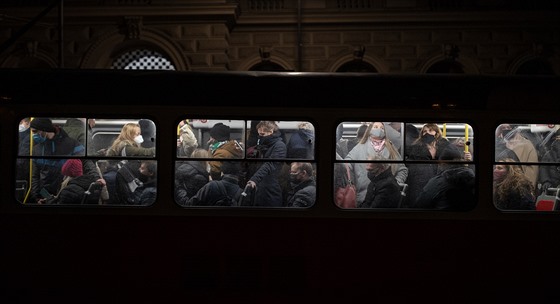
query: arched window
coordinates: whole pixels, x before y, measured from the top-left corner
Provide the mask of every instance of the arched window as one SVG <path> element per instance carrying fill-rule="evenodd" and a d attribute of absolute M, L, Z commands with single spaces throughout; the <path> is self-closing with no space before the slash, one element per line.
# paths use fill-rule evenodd
<path fill-rule="evenodd" d="M 346 63 L 339 67 L 336 71 L 337 72 L 361 72 L 372 73 L 376 73 L 378 72 L 376 68 L 370 64 L 361 60 L 353 60 L 351 61 Z"/>
<path fill-rule="evenodd" d="M 517 69 L 516 74 L 519 75 L 553 75 L 555 74 L 550 65 L 543 59 L 534 59 L 528 61 L 524 63 Z"/>
<path fill-rule="evenodd" d="M 134 51 L 127 52 L 115 59 L 112 65 L 112 69 L 121 69 L 144 70 L 175 70 L 175 67 L 172 62 L 161 54 L 155 51 L 144 49 L 132 50 Z"/>
<path fill-rule="evenodd" d="M 462 64 L 456 61 L 452 60 L 443 60 L 433 64 L 426 72 L 427 73 L 449 73 L 462 74 L 464 73 L 463 66 Z"/>
<path fill-rule="evenodd" d="M 279 64 L 268 61 L 263 61 L 257 64 L 256 64 L 249 69 L 249 71 L 288 71 L 280 65 Z"/>

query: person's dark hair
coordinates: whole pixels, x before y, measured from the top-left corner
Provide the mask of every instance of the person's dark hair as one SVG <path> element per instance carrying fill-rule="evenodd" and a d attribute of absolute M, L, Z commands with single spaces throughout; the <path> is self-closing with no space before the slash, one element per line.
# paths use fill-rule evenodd
<path fill-rule="evenodd" d="M 223 161 L 221 167 L 222 172 L 223 174 L 227 174 L 238 175 L 239 174 L 241 170 L 241 166 L 240 162 L 236 161 Z"/>

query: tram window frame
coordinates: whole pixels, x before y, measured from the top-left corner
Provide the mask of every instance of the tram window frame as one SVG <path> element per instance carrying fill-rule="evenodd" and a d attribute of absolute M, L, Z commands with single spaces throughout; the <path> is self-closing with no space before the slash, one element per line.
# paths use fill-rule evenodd
<path fill-rule="evenodd" d="M 444 156 L 440 159 L 426 159 L 411 158 L 409 154 L 412 144 L 420 141 L 422 128 L 429 123 L 410 121 L 383 122 L 384 131 L 383 142 L 378 148 L 389 147 L 387 151 L 379 152 L 387 154 L 392 146 L 396 152 L 392 159 L 378 156 L 372 158 L 367 146 L 361 146 L 349 155 L 351 148 L 347 148 L 345 156 L 340 155 L 341 148 L 348 143 L 348 139 L 353 135 L 357 137 L 358 128 L 363 125 L 369 125 L 375 122 L 357 121 L 341 121 L 337 124 L 335 140 L 336 151 L 333 172 L 333 204 L 343 210 L 376 211 L 420 210 L 433 211 L 443 210 L 457 212 L 467 212 L 475 208 L 477 204 L 476 166 L 473 145 L 475 136 L 474 127 L 466 122 L 445 122 L 436 124 L 455 152 L 451 153 L 437 153 L 438 157 Z M 422 191 L 423 186 L 414 192 L 423 198 L 419 201 L 411 201 L 410 189 L 411 177 L 409 170 L 412 166 L 438 169 L 431 177 L 436 176 L 441 179 L 447 179 L 438 174 L 445 169 L 465 167 L 470 180 L 469 185 L 473 185 L 472 191 L 465 192 L 468 199 L 461 198 L 462 205 L 444 204 L 445 200 L 438 199 L 438 197 L 431 197 Z M 389 198 L 385 198 L 376 202 L 373 193 L 382 193 L 372 187 L 370 197 L 366 197 L 371 180 L 368 176 L 367 166 L 373 167 L 369 169 L 375 172 L 374 163 L 388 165 L 391 169 L 397 182 L 397 186 L 391 185 L 387 187 L 384 193 L 391 193 Z M 337 195 L 338 189 L 346 186 L 349 173 L 356 192 L 357 200 L 349 205 L 342 202 L 341 197 Z M 363 144 L 367 144 L 374 127 L 363 130 L 365 135 L 356 139 Z M 356 176 L 353 169 L 358 163 L 361 168 Z M 407 138 L 414 130 L 418 132 L 417 136 Z M 462 139 L 463 145 L 459 146 L 459 141 L 453 143 L 450 139 L 456 140 Z M 381 144 L 381 137 L 374 137 Z M 430 181 L 433 185 L 439 181 Z M 371 140 L 371 148 L 375 144 Z M 379 121 L 375 126 L 380 127 Z M 348 174 L 346 167 L 350 169 Z"/>
<path fill-rule="evenodd" d="M 272 138 L 281 138 L 285 148 L 278 148 L 280 153 L 286 153 L 286 157 L 264 158 L 250 154 L 259 151 L 266 146 L 257 144 L 266 138 L 260 138 L 256 127 L 259 120 L 239 119 L 210 119 L 184 116 L 177 124 L 177 148 L 174 159 L 174 199 L 176 204 L 184 209 L 199 208 L 232 208 L 257 209 L 261 208 L 294 209 L 309 209 L 315 205 L 317 196 L 316 186 L 317 168 L 315 133 L 316 128 L 312 121 L 304 120 L 290 120 L 274 121 L 279 129 L 266 135 L 276 134 Z M 241 191 L 241 197 L 237 192 L 234 196 L 235 202 L 226 206 L 217 206 L 212 202 L 205 201 L 212 197 L 199 189 L 211 182 L 222 178 L 220 167 L 225 161 L 234 164 L 241 173 L 234 174 Z M 265 171 L 278 170 L 280 189 L 275 184 L 272 188 L 281 191 L 282 202 L 275 200 L 265 200 L 259 201 L 254 197 L 256 190 L 247 185 L 253 176 L 247 172 L 257 172 L 262 165 L 266 165 Z M 291 196 L 294 200 L 287 202 L 287 198 L 291 193 L 291 186 L 288 180 L 292 163 L 298 163 L 297 168 L 306 168 L 293 173 L 303 174 L 294 177 L 304 180 L 311 179 L 313 185 L 310 196 L 301 200 L 296 196 Z M 289 157 L 291 141 L 293 134 L 304 132 L 311 145 L 311 153 L 305 155 L 293 154 L 300 156 Z M 193 168 L 202 166 L 207 168 L 208 177 L 199 169 L 201 174 L 188 180 L 199 180 L 199 184 L 195 186 L 182 181 L 187 167 Z M 188 143 L 192 154 L 193 149 L 193 136 L 196 141 L 196 148 L 207 152 L 207 156 L 200 156 L 205 152 L 197 151 L 195 156 L 188 157 L 182 146 Z M 268 174 L 264 174 L 253 177 L 257 190 L 261 182 L 266 182 L 270 178 Z M 227 154 L 218 151 L 218 147 L 226 146 L 240 153 Z M 215 191 L 216 182 L 204 187 Z M 211 137 L 209 133 L 214 133 L 218 140 Z M 228 127 L 220 126 L 216 127 L 219 123 Z M 229 182 L 235 183 L 229 176 Z M 227 135 L 220 133 L 227 131 Z M 272 153 L 278 153 L 272 149 Z"/>
<path fill-rule="evenodd" d="M 15 196 L 17 202 L 23 205 L 32 206 L 69 207 L 144 207 L 153 205 L 157 199 L 157 166 L 158 162 L 156 142 L 158 125 L 151 119 L 143 118 L 106 118 L 99 119 L 91 117 L 42 117 L 31 117 L 30 127 L 24 131 L 29 131 L 29 155 L 24 155 L 20 152 L 23 142 L 18 135 L 18 150 L 16 158 L 16 172 L 25 171 L 24 176 L 15 175 L 16 183 Z M 150 135 L 141 133 L 142 138 L 146 138 L 152 147 L 143 151 L 150 151 L 149 155 L 123 155 L 107 156 L 106 151 L 111 146 L 107 146 L 102 149 L 94 149 L 94 138 L 99 134 L 112 137 L 112 141 L 117 138 L 127 123 L 133 123 L 139 125 L 149 124 Z M 128 167 L 137 162 L 130 181 L 136 186 L 135 200 L 127 200 L 116 203 L 111 197 L 117 190 L 111 186 L 105 174 L 112 167 L 115 175 L 123 175 L 116 172 L 122 167 Z M 51 140 L 58 138 L 62 140 L 62 144 L 74 145 L 74 149 L 78 149 L 78 154 L 61 154 L 33 155 L 33 150 L 40 148 L 33 139 L 33 133 L 49 136 Z M 33 190 L 33 180 L 39 178 L 42 173 L 49 174 L 56 172 L 47 170 L 36 175 L 33 171 L 38 163 L 44 163 L 40 170 L 47 169 L 47 163 L 52 163 L 51 170 L 60 170 L 60 175 L 54 178 L 55 186 L 39 181 L 37 189 Z M 81 168 L 75 163 L 68 163 L 65 169 L 67 175 L 78 175 L 71 178 L 62 174 L 62 170 L 68 159 L 80 159 Z M 38 118 L 43 120 L 41 127 L 48 128 L 45 132 L 33 127 L 33 120 Z M 61 184 L 73 186 L 61 195 Z M 66 125 L 71 120 L 82 125 Z M 52 146 L 51 151 L 55 151 L 55 141 L 50 141 Z M 140 189 L 150 189 L 141 194 Z M 85 191 L 79 197 L 80 190 Z M 143 143 L 136 143 L 139 148 Z M 44 148 L 42 154 L 46 153 Z"/>
<path fill-rule="evenodd" d="M 492 172 L 493 180 L 492 184 L 493 204 L 496 209 L 502 212 L 541 212 L 546 213 L 560 210 L 560 175 L 556 175 L 560 164 L 560 159 L 554 160 L 556 153 L 551 148 L 560 137 L 560 124 L 543 124 L 511 122 L 503 122 L 496 125 L 494 132 L 495 143 Z M 507 185 L 515 182 L 514 190 L 506 190 Z"/>

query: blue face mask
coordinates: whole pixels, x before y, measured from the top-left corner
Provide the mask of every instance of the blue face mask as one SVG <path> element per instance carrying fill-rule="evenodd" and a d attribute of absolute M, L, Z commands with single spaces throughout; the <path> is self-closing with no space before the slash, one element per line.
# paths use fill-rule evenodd
<path fill-rule="evenodd" d="M 39 143 L 43 143 L 47 140 L 46 136 L 44 137 L 43 137 L 39 134 L 33 134 L 33 141 Z"/>

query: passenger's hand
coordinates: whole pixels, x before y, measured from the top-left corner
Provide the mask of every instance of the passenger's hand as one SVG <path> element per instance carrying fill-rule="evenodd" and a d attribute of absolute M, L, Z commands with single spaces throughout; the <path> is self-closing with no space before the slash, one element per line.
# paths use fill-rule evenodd
<path fill-rule="evenodd" d="M 464 159 L 467 161 L 472 161 L 472 154 L 469 152 L 464 152 Z"/>
<path fill-rule="evenodd" d="M 254 189 L 255 187 L 256 189 L 256 183 L 253 181 L 248 181 L 247 184 L 247 186 L 249 186 Z"/>

